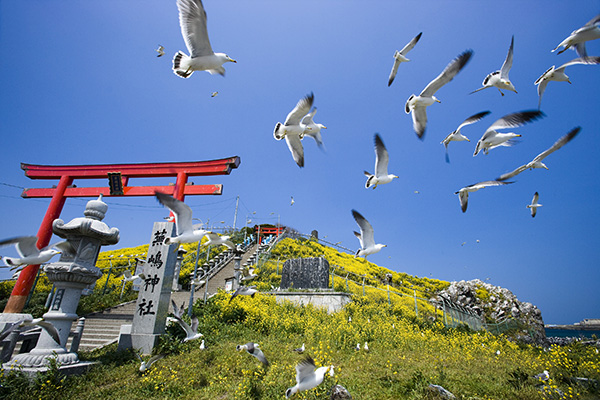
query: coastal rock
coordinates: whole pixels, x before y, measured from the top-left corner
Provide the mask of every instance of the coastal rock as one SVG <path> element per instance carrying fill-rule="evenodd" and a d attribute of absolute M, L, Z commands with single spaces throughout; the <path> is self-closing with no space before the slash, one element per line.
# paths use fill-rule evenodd
<path fill-rule="evenodd" d="M 429 384 L 428 388 L 430 392 L 434 393 L 436 395 L 440 398 L 446 400 L 452 400 L 457 398 L 452 394 L 452 393 L 441 386 L 432 384 Z"/>
<path fill-rule="evenodd" d="M 350 400 L 353 398 L 352 397 L 347 390 L 347 389 L 340 385 L 336 385 L 331 388 L 331 392 L 330 399 L 333 400 Z"/>

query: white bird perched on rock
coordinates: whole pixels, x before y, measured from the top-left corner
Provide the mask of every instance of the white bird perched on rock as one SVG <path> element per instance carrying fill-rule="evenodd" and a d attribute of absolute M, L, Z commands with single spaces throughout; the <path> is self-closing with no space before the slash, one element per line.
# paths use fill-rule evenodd
<path fill-rule="evenodd" d="M 274 138 L 277 140 L 285 139 L 293 158 L 299 167 L 304 167 L 304 150 L 301 141 L 304 135 L 305 127 L 301 123 L 304 116 L 309 113 L 310 110 L 314 101 L 314 94 L 312 93 L 299 100 L 298 102 L 292 111 L 288 114 L 284 123 L 277 122 L 273 134 Z"/>
<path fill-rule="evenodd" d="M 518 93 L 509 78 L 509 72 L 512 66 L 513 60 L 514 39 L 514 35 L 513 35 L 509 49 L 507 55 L 503 64 L 501 70 L 493 72 L 487 75 L 484 79 L 481 88 L 474 90 L 471 94 L 490 87 L 496 87 L 499 91 L 502 96 L 504 96 L 502 90 L 509 90 Z"/>
<path fill-rule="evenodd" d="M 459 198 L 461 206 L 462 212 L 466 212 L 468 204 L 468 197 L 470 192 L 474 192 L 489 186 L 497 186 L 510 184 L 514 182 L 492 181 L 483 181 L 478 183 L 467 186 L 462 188 L 458 191 L 453 194 L 459 194 Z"/>
<path fill-rule="evenodd" d="M 368 177 L 365 186 L 365 188 L 373 187 L 374 190 L 379 185 L 390 183 L 394 178 L 398 178 L 398 176 L 388 173 L 389 154 L 379 134 L 375 134 L 374 138 L 375 144 L 375 152 L 376 156 L 375 165 L 375 173 L 374 175 L 364 170 L 364 175 Z"/>
<path fill-rule="evenodd" d="M 538 110 L 531 110 L 527 111 L 518 112 L 506 115 L 496 121 L 490 126 L 486 130 L 477 143 L 473 156 L 476 156 L 482 149 L 485 155 L 492 149 L 501 146 L 511 146 L 514 142 L 511 140 L 522 135 L 519 134 L 512 133 L 502 133 L 497 131 L 502 129 L 519 127 L 527 123 L 538 119 L 546 115 Z"/>
<path fill-rule="evenodd" d="M 354 235 L 360 240 L 361 248 L 356 252 L 355 257 L 365 257 L 365 261 L 368 255 L 374 254 L 380 251 L 384 247 L 388 246 L 384 244 L 375 244 L 374 237 L 374 231 L 371 224 L 359 213 L 355 210 L 352 210 L 352 214 L 356 222 L 360 228 L 360 233 L 354 231 Z"/>
<path fill-rule="evenodd" d="M 186 336 L 183 341 L 185 342 L 197 339 L 204 336 L 203 334 L 198 332 L 198 328 L 199 322 L 196 316 L 191 316 L 191 326 L 186 323 L 181 317 L 175 315 L 175 321 L 185 330 Z"/>
<path fill-rule="evenodd" d="M 217 246 L 224 245 L 228 247 L 230 249 L 235 250 L 235 246 L 229 239 L 231 238 L 228 236 L 221 236 L 216 233 L 211 232 L 207 232 L 206 235 L 208 239 L 208 241 L 204 243 L 204 246 Z"/>
<path fill-rule="evenodd" d="M 175 243 L 192 243 L 200 241 L 209 231 L 201 229 L 194 229 L 192 222 L 192 211 L 190 207 L 182 201 L 176 199 L 172 196 L 161 192 L 155 191 L 155 195 L 159 202 L 171 210 L 175 217 L 177 236 L 165 238 L 164 243 L 166 246 Z"/>
<path fill-rule="evenodd" d="M 408 114 L 412 113 L 413 127 L 418 137 L 423 139 L 427 122 L 426 108 L 436 102 L 442 102 L 433 95 L 440 89 L 440 88 L 452 80 L 462 69 L 467 63 L 473 54 L 473 50 L 467 50 L 450 62 L 442 72 L 423 89 L 419 96 L 412 94 L 407 101 L 405 105 L 405 112 Z"/>
<path fill-rule="evenodd" d="M 565 73 L 565 68 L 572 65 L 582 64 L 585 65 L 595 65 L 600 64 L 600 57 L 582 57 L 571 60 L 557 68 L 552 66 L 533 83 L 537 86 L 537 90 L 539 97 L 538 107 L 540 109 L 542 97 L 547 85 L 551 81 L 558 81 L 571 83 L 568 76 Z"/>
<path fill-rule="evenodd" d="M 542 161 L 549 155 L 562 147 L 574 138 L 578 133 L 581 129 L 581 127 L 576 127 L 569 132 L 565 135 L 560 138 L 549 148 L 535 157 L 533 160 L 526 164 L 520 166 L 514 170 L 508 173 L 502 175 L 496 180 L 503 181 L 509 179 L 515 176 L 528 169 L 543 168 L 547 170 L 548 168 Z"/>
<path fill-rule="evenodd" d="M 298 392 L 308 390 L 316 387 L 323 382 L 325 373 L 331 368 L 329 366 L 325 366 L 317 368 L 313 359 L 309 355 L 302 361 L 296 365 L 296 385 L 287 389 L 285 394 L 287 398 L 289 398 Z"/>
<path fill-rule="evenodd" d="M 229 303 L 237 296 L 242 295 L 249 296 L 253 298 L 256 293 L 258 292 L 256 289 L 256 285 L 255 285 L 247 287 L 245 286 L 240 286 L 232 295 L 229 301 Z"/>
<path fill-rule="evenodd" d="M 585 42 L 600 38 L 600 13 L 582 27 L 574 31 L 564 40 L 551 51 L 554 52 L 561 47 L 565 47 L 557 53 L 560 54 L 569 48 L 573 46 L 579 57 L 587 57 L 587 52 L 585 46 Z"/>
<path fill-rule="evenodd" d="M 136 352 L 135 354 L 138 359 L 141 363 L 139 369 L 140 372 L 143 373 L 149 369 L 154 363 L 161 359 L 165 357 L 165 354 L 160 354 L 152 356 L 151 358 L 144 362 L 140 355 Z"/>
<path fill-rule="evenodd" d="M 157 53 L 157 57 L 160 57 L 164 55 L 165 54 L 164 49 L 165 48 L 161 45 L 159 45 L 159 46 L 156 50 L 156 51 L 158 54 Z"/>
<path fill-rule="evenodd" d="M 133 281 L 139 278 L 140 279 L 144 280 L 146 278 L 145 274 L 141 273 L 140 273 L 136 275 L 132 275 L 132 274 L 129 270 L 125 270 L 123 273 L 123 280 L 127 282 L 129 281 Z"/>
<path fill-rule="evenodd" d="M 448 150 L 448 146 L 451 141 L 471 141 L 465 136 L 461 134 L 461 129 L 466 126 L 477 122 L 492 112 L 488 111 L 484 111 L 479 113 L 478 113 L 471 116 L 466 119 L 459 125 L 457 129 L 450 133 L 441 143 L 445 146 L 446 154 L 446 162 L 449 162 Z"/>
<path fill-rule="evenodd" d="M 204 70 L 212 74 L 218 74 L 225 76 L 225 70 L 223 66 L 225 62 L 237 62 L 224 53 L 214 53 L 209 40 L 207 29 L 207 17 L 201 0 L 177 0 L 177 5 L 179 12 L 179 19 L 182 35 L 190 55 L 189 56 L 180 51 L 176 53 L 173 59 L 173 69 L 174 73 L 183 78 L 188 78 L 195 71 L 200 71 Z"/>
<path fill-rule="evenodd" d="M 306 115 L 302 120 L 300 125 L 305 127 L 304 136 L 309 136 L 313 138 L 316 142 L 319 147 L 323 147 L 323 143 L 321 133 L 321 129 L 327 129 L 327 127 L 322 124 L 314 122 L 314 117 L 317 111 L 317 107 L 314 107 L 311 112 Z"/>
<path fill-rule="evenodd" d="M 542 205 L 538 203 L 539 197 L 539 196 L 538 192 L 535 192 L 530 205 L 529 203 L 526 207 L 530 209 L 532 218 L 536 216 L 537 212 L 537 208 L 542 206 Z"/>
<path fill-rule="evenodd" d="M 63 252 L 73 253 L 74 250 L 69 242 L 64 241 L 47 246 L 41 249 L 37 248 L 36 244 L 39 239 L 35 236 L 20 236 L 0 241 L 0 247 L 14 244 L 19 255 L 19 257 L 3 257 L 5 264 L 12 270 L 24 265 L 39 265 L 47 262 L 54 256 Z"/>
<path fill-rule="evenodd" d="M 258 343 L 256 343 L 250 342 L 243 345 L 237 345 L 235 350 L 239 351 L 246 350 L 248 354 L 249 354 L 256 358 L 267 367 L 269 365 L 269 363 L 264 355 L 264 354 L 260 348 Z"/>
<path fill-rule="evenodd" d="M 396 50 L 394 54 L 394 63 L 388 79 L 388 88 L 394 80 L 398 70 L 399 66 L 402 62 L 408 62 L 411 60 L 406 57 L 407 53 L 414 48 L 414 47 L 419 40 L 422 34 L 422 32 L 415 36 L 408 44 L 407 43 L 401 51 Z"/>

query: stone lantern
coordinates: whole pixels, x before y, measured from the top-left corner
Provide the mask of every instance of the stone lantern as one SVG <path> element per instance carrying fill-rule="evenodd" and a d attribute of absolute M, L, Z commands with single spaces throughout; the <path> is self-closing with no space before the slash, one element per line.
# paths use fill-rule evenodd
<path fill-rule="evenodd" d="M 84 217 L 78 217 L 67 223 L 59 219 L 53 220 L 53 232 L 58 236 L 67 240 L 72 246 L 73 252 L 63 252 L 58 262 L 48 264 L 43 268 L 49 280 L 55 285 L 56 291 L 48 312 L 43 315 L 44 320 L 48 321 L 57 329 L 60 339 L 60 343 L 56 343 L 46 331 L 42 328 L 36 347 L 28 353 L 19 354 L 4 365 L 4 369 L 18 367 L 29 369 L 45 369 L 49 363 L 49 359 L 54 358 L 59 366 L 68 368 L 76 366 L 79 362 L 77 354 L 69 352 L 65 348 L 72 324 L 78 317 L 76 313 L 82 290 L 92 284 L 102 276 L 102 271 L 95 265 L 102 245 L 113 245 L 119 242 L 119 230 L 115 228 L 110 228 L 102 221 L 108 208 L 107 204 L 102 201 L 102 194 L 98 199 L 89 201 L 84 212 Z"/>

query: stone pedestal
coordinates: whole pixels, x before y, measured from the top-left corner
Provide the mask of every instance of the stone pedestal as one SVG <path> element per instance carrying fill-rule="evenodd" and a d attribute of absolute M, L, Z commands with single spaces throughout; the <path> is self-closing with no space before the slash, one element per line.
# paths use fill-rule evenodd
<path fill-rule="evenodd" d="M 286 261 L 283 267 L 280 288 L 285 289 L 293 288 L 294 289 L 326 289 L 329 285 L 329 264 L 327 260 L 321 256 L 317 258 L 311 258 L 291 259 Z"/>
<path fill-rule="evenodd" d="M 60 343 L 55 342 L 46 330 L 42 329 L 36 346 L 30 353 L 19 354 L 2 366 L 6 369 L 15 368 L 24 368 L 33 371 L 47 369 L 50 359 L 55 359 L 59 366 L 72 366 L 79 363 L 78 354 L 69 352 L 65 348 L 73 321 L 78 318 L 76 311 L 82 290 L 102 276 L 102 271 L 95 266 L 101 245 L 116 244 L 119 240 L 119 230 L 115 228 L 109 228 L 105 223 L 101 222 L 107 210 L 107 205 L 99 199 L 88 202 L 84 213 L 85 217 L 76 218 L 65 224 L 62 220 L 58 219 L 53 222 L 53 230 L 56 235 L 66 239 L 71 245 L 74 252 L 63 252 L 58 262 L 49 264 L 44 267 L 47 277 L 54 285 L 56 289 L 49 311 L 43 315 L 44 320 L 50 322 L 58 331 Z"/>
<path fill-rule="evenodd" d="M 177 252 L 177 257 L 174 272 L 172 288 L 172 291 L 179 291 L 181 290 L 181 286 L 178 282 L 180 273 L 181 265 L 183 261 L 184 257 L 187 252 L 182 246 L 180 246 Z"/>

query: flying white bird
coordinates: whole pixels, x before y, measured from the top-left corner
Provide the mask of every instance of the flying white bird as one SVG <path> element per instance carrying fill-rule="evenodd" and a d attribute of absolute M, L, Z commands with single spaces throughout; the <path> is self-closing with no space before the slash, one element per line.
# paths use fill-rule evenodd
<path fill-rule="evenodd" d="M 375 164 L 375 173 L 374 175 L 364 170 L 364 175 L 368 178 L 365 185 L 365 188 L 373 187 L 374 190 L 379 185 L 390 183 L 394 178 L 398 178 L 398 176 L 388 173 L 389 154 L 379 134 L 375 134 L 374 138 L 375 144 L 375 153 L 376 157 Z"/>
<path fill-rule="evenodd" d="M 245 286 L 240 286 L 232 295 L 229 301 L 229 303 L 237 296 L 242 295 L 249 296 L 253 298 L 254 296 L 258 291 L 257 289 L 256 291 L 256 285 L 255 285 L 247 287 Z"/>
<path fill-rule="evenodd" d="M 440 143 L 444 145 L 446 152 L 446 162 L 449 162 L 448 150 L 448 146 L 451 141 L 471 141 L 461 133 L 461 129 L 466 126 L 477 122 L 492 112 L 488 111 L 484 111 L 479 113 L 478 113 L 471 116 L 466 119 L 459 125 L 457 129 L 452 132 Z"/>
<path fill-rule="evenodd" d="M 414 47 L 419 40 L 422 34 L 422 32 L 415 37 L 407 44 L 400 51 L 396 50 L 394 56 L 394 63 L 388 79 L 388 87 L 391 85 L 395 78 L 399 65 L 403 62 L 407 62 L 411 60 L 406 57 L 407 53 L 414 48 Z"/>
<path fill-rule="evenodd" d="M 585 42 L 600 38 L 600 13 L 582 27 L 574 31 L 564 40 L 551 51 L 553 52 L 561 47 L 565 47 L 557 53 L 560 54 L 570 47 L 574 47 L 579 57 L 587 57 L 587 52 L 585 46 Z"/>
<path fill-rule="evenodd" d="M 155 195 L 159 202 L 171 210 L 175 217 L 177 236 L 164 239 L 164 245 L 169 245 L 175 243 L 192 243 L 200 241 L 200 239 L 210 232 L 202 229 L 194 229 L 192 222 L 192 211 L 190 207 L 183 202 L 170 195 L 161 192 L 155 191 Z"/>
<path fill-rule="evenodd" d="M 551 81 L 559 81 L 571 83 L 568 76 L 565 73 L 565 68 L 569 66 L 578 64 L 591 65 L 600 64 L 600 57 L 582 57 L 571 60 L 557 68 L 552 66 L 533 83 L 537 85 L 537 90 L 539 97 L 538 107 L 540 109 L 542 97 L 547 85 Z"/>
<path fill-rule="evenodd" d="M 509 72 L 512 66 L 513 61 L 514 35 L 511 40 L 511 44 L 508 51 L 507 55 L 503 64 L 501 70 L 493 72 L 487 75 L 484 79 L 482 85 L 484 86 L 470 93 L 472 94 L 479 91 L 489 87 L 496 87 L 499 91 L 502 96 L 505 96 L 501 89 L 505 90 L 509 90 L 517 93 L 516 89 L 511 82 L 509 78 Z"/>
<path fill-rule="evenodd" d="M 165 354 L 160 354 L 152 356 L 149 360 L 145 361 L 144 362 L 140 355 L 136 352 L 135 354 L 138 359 L 141 363 L 139 369 L 140 372 L 143 373 L 147 370 L 156 362 L 161 359 L 165 357 Z"/>
<path fill-rule="evenodd" d="M 489 186 L 497 186 L 509 184 L 514 183 L 512 182 L 490 181 L 485 181 L 467 186 L 462 188 L 458 191 L 454 193 L 459 195 L 462 212 L 466 212 L 468 204 L 468 197 L 470 192 L 474 192 Z"/>
<path fill-rule="evenodd" d="M 183 78 L 188 78 L 195 71 L 201 71 L 205 70 L 211 74 L 218 74 L 225 76 L 225 70 L 223 66 L 225 62 L 237 62 L 224 53 L 214 53 L 209 40 L 207 29 L 207 17 L 201 0 L 177 0 L 177 5 L 179 12 L 179 19 L 182 35 L 190 55 L 189 56 L 180 51 L 176 53 L 173 59 L 173 69 L 174 73 Z"/>
<path fill-rule="evenodd" d="M 146 277 L 145 274 L 141 273 L 136 275 L 132 275 L 132 274 L 129 270 L 125 270 L 123 273 L 123 280 L 127 282 L 129 281 L 133 281 L 139 278 L 140 279 L 145 280 Z"/>
<path fill-rule="evenodd" d="M 515 176 L 528 169 L 541 168 L 548 170 L 548 167 L 542 162 L 546 157 L 562 147 L 574 138 L 578 133 L 581 129 L 581 127 L 576 127 L 569 132 L 565 135 L 558 139 L 552 146 L 535 157 L 533 160 L 526 164 L 522 165 L 514 170 L 508 173 L 502 175 L 496 180 L 503 181 L 509 179 Z"/>
<path fill-rule="evenodd" d="M 291 196 L 290 206 L 293 206 L 295 202 L 294 198 L 295 197 Z"/>
<path fill-rule="evenodd" d="M 39 327 L 45 330 L 56 343 L 60 345 L 60 339 L 58 331 L 50 322 L 46 321 L 42 318 L 37 318 L 30 321 L 24 321 L 13 323 L 7 323 L 4 327 L 2 332 L 0 332 L 0 343 L 13 331 L 18 330 L 22 332 L 31 330 Z"/>
<path fill-rule="evenodd" d="M 204 246 L 217 246 L 224 245 L 233 250 L 235 249 L 235 245 L 229 240 L 230 236 L 220 236 L 216 233 L 211 232 L 207 232 L 206 235 L 208 239 L 208 241 L 204 243 Z"/>
<path fill-rule="evenodd" d="M 314 117 L 317 111 L 317 107 L 314 107 L 311 112 L 306 115 L 301 121 L 300 125 L 305 127 L 304 136 L 309 136 L 313 138 L 316 142 L 319 147 L 323 147 L 323 143 L 321 133 L 321 129 L 327 129 L 327 127 L 322 124 L 314 122 Z"/>
<path fill-rule="evenodd" d="M 74 253 L 74 250 L 69 242 L 64 241 L 47 246 L 41 249 L 37 248 L 36 244 L 39 239 L 35 236 L 20 236 L 0 241 L 0 247 L 14 244 L 19 255 L 19 257 L 3 257 L 5 263 L 12 271 L 23 265 L 39 265 L 47 262 L 56 255 L 64 252 L 69 253 Z"/>
<path fill-rule="evenodd" d="M 436 102 L 442 102 L 433 95 L 440 89 L 440 88 L 452 80 L 462 69 L 467 63 L 473 54 L 473 50 L 467 50 L 450 62 L 442 72 L 423 89 L 419 96 L 412 94 L 407 101 L 405 105 L 405 112 L 408 114 L 412 113 L 413 127 L 418 137 L 423 139 L 427 122 L 426 108 Z"/>
<path fill-rule="evenodd" d="M 481 150 L 486 154 L 492 149 L 501 146 L 510 146 L 515 143 L 511 140 L 522 135 L 518 134 L 512 133 L 503 133 L 497 132 L 497 130 L 518 127 L 545 116 L 540 110 L 531 110 L 527 111 L 518 112 L 506 115 L 496 121 L 490 126 L 486 130 L 477 143 L 473 156 L 476 156 Z"/>
<path fill-rule="evenodd" d="M 322 383 L 326 372 L 331 368 L 329 366 L 325 366 L 317 368 L 313 359 L 309 355 L 302 361 L 296 365 L 296 385 L 287 389 L 285 394 L 287 398 L 289 398 L 298 392 L 308 390 L 316 387 Z"/>
<path fill-rule="evenodd" d="M 530 209 L 532 218 L 536 216 L 537 210 L 537 208 L 542 206 L 542 205 L 538 203 L 539 197 L 539 196 L 538 192 L 535 192 L 530 205 L 529 203 L 526 207 Z"/>
<path fill-rule="evenodd" d="M 254 279 L 259 275 L 255 273 L 255 269 L 253 268 L 247 267 L 249 268 L 245 268 L 242 272 L 243 276 L 241 279 L 242 281 L 246 281 Z"/>
<path fill-rule="evenodd" d="M 218 91 L 215 91 L 211 93 L 211 97 L 216 97 L 218 95 Z"/>
<path fill-rule="evenodd" d="M 360 240 L 361 248 L 356 252 L 355 257 L 365 257 L 365 261 L 368 255 L 374 254 L 380 251 L 383 247 L 387 247 L 387 245 L 381 244 L 375 244 L 374 237 L 374 231 L 371 224 L 359 213 L 355 210 L 352 210 L 352 214 L 356 222 L 360 228 L 360 233 L 354 231 L 354 235 Z"/>
<path fill-rule="evenodd" d="M 171 301 L 173 309 L 173 314 L 174 314 L 176 318 L 182 318 L 183 315 L 185 311 L 185 303 L 184 301 L 180 307 L 179 308 L 173 299 L 171 299 Z"/>
<path fill-rule="evenodd" d="M 203 334 L 198 332 L 198 328 L 199 322 L 196 316 L 191 316 L 191 326 L 185 322 L 182 318 L 174 314 L 175 316 L 174 320 L 185 330 L 186 336 L 183 341 L 185 342 L 197 339 L 204 336 Z"/>
<path fill-rule="evenodd" d="M 165 48 L 161 45 L 158 45 L 160 46 L 155 50 L 158 54 L 157 53 L 157 57 L 160 57 L 164 55 L 165 54 L 164 49 Z"/>
<path fill-rule="evenodd" d="M 237 345 L 235 350 L 240 351 L 245 350 L 251 355 L 256 358 L 267 367 L 269 364 L 264 354 L 260 348 L 258 343 L 254 343 L 250 342 L 243 345 Z"/>
<path fill-rule="evenodd" d="M 304 167 L 304 150 L 301 141 L 304 135 L 305 130 L 305 126 L 301 125 L 301 122 L 304 116 L 310 112 L 314 99 L 314 94 L 312 93 L 299 100 L 298 102 L 292 111 L 288 114 L 284 123 L 277 122 L 273 134 L 274 138 L 277 140 L 285 139 L 289 149 L 295 161 L 299 167 Z"/>

